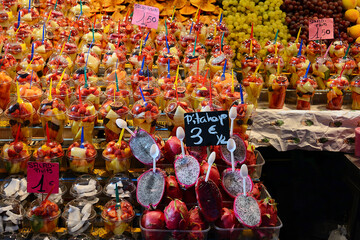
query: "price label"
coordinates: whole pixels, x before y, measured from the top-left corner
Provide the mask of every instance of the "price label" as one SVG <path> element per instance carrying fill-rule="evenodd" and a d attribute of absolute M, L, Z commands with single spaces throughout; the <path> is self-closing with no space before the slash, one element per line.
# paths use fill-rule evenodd
<path fill-rule="evenodd" d="M 324 19 L 309 20 L 309 40 L 314 40 L 329 39 L 333 39 L 334 37 L 334 27 L 333 18 L 322 18 Z"/>
<path fill-rule="evenodd" d="M 200 112 L 188 113 L 184 114 L 185 130 L 186 146 L 202 146 L 223 145 L 227 144 L 227 140 L 229 139 L 229 119 L 227 111 L 215 111 L 213 112 Z"/>
<path fill-rule="evenodd" d="M 132 24 L 138 25 L 142 27 L 145 27 L 157 29 L 159 20 L 159 9 L 155 7 L 148 6 L 139 4 L 135 4 L 134 7 L 134 11 L 132 20 Z"/>
<path fill-rule="evenodd" d="M 27 192 L 32 193 L 49 193 L 53 187 L 52 193 L 58 193 L 59 185 L 59 164 L 57 163 L 30 162 L 29 162 L 28 161 L 27 170 Z"/>

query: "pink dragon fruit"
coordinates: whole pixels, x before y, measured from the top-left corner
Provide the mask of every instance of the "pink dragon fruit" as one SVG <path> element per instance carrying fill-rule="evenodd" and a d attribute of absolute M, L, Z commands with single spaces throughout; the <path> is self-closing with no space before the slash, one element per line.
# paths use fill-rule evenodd
<path fill-rule="evenodd" d="M 259 183 L 255 183 L 251 193 L 249 194 L 252 196 L 257 200 L 260 200 L 261 196 L 261 193 L 264 186 L 263 185 L 260 181 Z"/>
<path fill-rule="evenodd" d="M 181 186 L 187 189 L 195 185 L 196 182 L 200 174 L 200 166 L 198 162 L 195 158 L 190 155 L 184 155 L 186 156 L 179 155 L 176 159 L 174 163 L 175 174 L 177 179 Z"/>
<path fill-rule="evenodd" d="M 226 208 L 222 208 L 220 218 L 216 221 L 215 225 L 221 228 L 236 228 L 240 226 L 240 224 L 236 218 L 236 217 L 233 210 L 231 209 Z"/>
<path fill-rule="evenodd" d="M 214 163 L 213 166 L 211 168 L 209 178 L 210 179 L 218 186 L 220 185 L 220 175 L 219 171 Z M 200 172 L 200 176 L 205 176 L 208 170 L 209 165 L 207 161 L 203 160 L 201 164 Z"/>
<path fill-rule="evenodd" d="M 190 147 L 186 147 L 186 149 L 190 155 L 191 155 L 196 158 L 200 163 L 202 160 L 207 158 L 207 147 L 205 146 L 188 146 Z"/>
<path fill-rule="evenodd" d="M 163 149 L 164 151 L 164 156 L 167 162 L 172 163 L 174 162 L 176 155 L 181 154 L 181 145 L 180 141 L 177 137 L 173 136 L 166 141 Z"/>
<path fill-rule="evenodd" d="M 240 174 L 240 169 L 236 169 L 233 172 L 231 168 L 228 168 L 223 171 L 221 184 L 228 195 L 234 198 L 239 194 L 243 193 L 243 179 L 241 175 Z M 246 190 L 247 192 L 251 192 L 253 188 L 253 183 L 250 177 L 251 176 L 247 176 L 246 181 Z"/>
<path fill-rule="evenodd" d="M 208 228 L 208 226 L 206 222 L 199 209 L 199 207 L 195 206 L 189 212 L 190 217 L 190 221 L 188 229 L 189 230 L 193 231 L 192 232 L 188 234 L 187 239 L 192 240 L 200 240 L 204 239 L 204 234 L 201 232 L 199 232 Z"/>
<path fill-rule="evenodd" d="M 183 191 L 183 201 L 189 204 L 189 203 L 191 204 L 192 203 L 196 203 L 197 201 L 195 191 L 195 186 L 192 187 L 188 189 L 184 190 Z"/>
<path fill-rule="evenodd" d="M 129 141 L 129 146 L 135 158 L 139 160 L 141 162 L 146 165 L 151 165 L 153 164 L 153 160 L 150 154 L 150 149 L 153 144 L 157 144 L 155 139 L 148 133 L 142 129 L 138 128 L 135 132 L 135 136 L 131 136 L 130 140 Z M 159 148 L 159 154 L 156 159 L 157 162 L 161 157 L 161 154 L 160 147 L 157 145 Z"/>
<path fill-rule="evenodd" d="M 170 201 L 174 199 L 178 199 L 182 200 L 183 195 L 179 185 L 177 181 L 175 176 L 171 175 L 167 177 L 166 177 L 165 181 L 166 181 L 165 193 L 166 197 L 165 202 L 166 204 L 170 203 Z"/>
<path fill-rule="evenodd" d="M 156 210 L 150 211 L 146 210 L 143 214 L 141 221 L 141 226 L 146 229 L 165 229 L 165 217 L 164 213 L 160 210 Z M 159 232 L 155 231 L 145 231 L 147 230 L 143 231 L 146 240 L 153 240 L 162 239 L 164 234 L 164 233 Z"/>
<path fill-rule="evenodd" d="M 266 227 L 272 226 L 276 226 L 277 222 L 277 209 L 276 204 L 274 199 L 266 198 L 262 200 L 259 203 L 261 214 L 262 223 L 261 226 Z"/>
<path fill-rule="evenodd" d="M 232 138 L 235 142 L 236 146 L 236 148 L 234 152 L 234 158 L 235 166 L 238 164 L 243 164 L 245 161 L 247 157 L 247 144 L 238 134 L 234 134 Z M 231 154 L 227 148 L 227 145 L 222 145 L 220 148 L 221 155 L 223 160 L 229 165 L 231 166 Z"/>
<path fill-rule="evenodd" d="M 170 202 L 168 206 L 164 209 L 165 217 L 166 227 L 171 230 L 184 230 L 188 227 L 189 221 L 189 213 L 187 208 L 184 202 L 180 201 L 182 200 L 175 199 Z"/>
<path fill-rule="evenodd" d="M 239 194 L 235 199 L 234 202 L 233 209 L 236 217 L 241 223 L 247 227 L 251 228 L 260 226 L 261 222 L 261 214 L 259 206 L 255 198 L 252 197 L 248 195 Z"/>

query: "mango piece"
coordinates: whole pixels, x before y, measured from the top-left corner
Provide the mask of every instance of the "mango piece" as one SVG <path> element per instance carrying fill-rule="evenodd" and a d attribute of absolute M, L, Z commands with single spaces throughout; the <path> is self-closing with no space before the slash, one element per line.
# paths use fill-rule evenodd
<path fill-rule="evenodd" d="M 343 7 L 347 10 L 349 9 L 353 9 L 355 8 L 357 4 L 357 0 L 342 0 Z"/>
<path fill-rule="evenodd" d="M 347 20 L 351 22 L 356 22 L 360 15 L 359 11 L 358 11 L 355 9 L 350 9 L 346 11 L 344 17 Z"/>
<path fill-rule="evenodd" d="M 351 37 L 355 38 L 359 38 L 360 36 L 360 25 L 355 25 L 351 27 L 347 29 L 347 30 Z"/>

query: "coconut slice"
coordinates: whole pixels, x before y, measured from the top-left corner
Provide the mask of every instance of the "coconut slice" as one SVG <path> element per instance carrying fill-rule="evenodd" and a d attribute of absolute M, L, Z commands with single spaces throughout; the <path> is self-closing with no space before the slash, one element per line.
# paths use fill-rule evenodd
<path fill-rule="evenodd" d="M 225 169 L 222 175 L 222 185 L 224 189 L 230 196 L 234 198 L 239 194 L 243 194 L 243 179 L 240 173 L 240 169 L 236 169 L 233 172 L 231 168 L 227 168 L 229 169 Z M 246 181 L 246 192 L 251 192 L 253 188 L 253 183 L 250 177 L 251 176 L 247 176 Z"/>
<path fill-rule="evenodd" d="M 206 182 L 204 176 L 200 176 L 202 177 L 199 177 L 195 187 L 197 201 L 201 211 L 205 218 L 208 222 L 212 222 L 219 218 L 221 214 L 222 204 L 222 196 L 220 191 L 216 184 L 210 179 Z"/>
<path fill-rule="evenodd" d="M 261 212 L 258 204 L 255 198 L 252 197 L 248 195 L 239 194 L 235 199 L 233 207 L 234 212 L 238 220 L 244 225 L 251 228 L 254 227 L 259 226 L 261 223 Z"/>
<path fill-rule="evenodd" d="M 234 134 L 232 138 L 235 142 L 236 146 L 236 148 L 234 152 L 234 159 L 235 167 L 237 164 L 241 164 L 240 165 L 244 163 L 246 159 L 247 150 L 245 142 L 239 135 L 235 134 Z M 222 158 L 227 164 L 231 166 L 231 154 L 226 145 L 222 145 L 220 148 Z"/>
<path fill-rule="evenodd" d="M 149 169 L 149 170 L 145 172 L 138 178 L 138 182 L 136 191 L 137 199 L 138 203 L 142 205 L 143 207 L 150 208 L 151 206 L 155 208 L 160 202 L 162 198 L 165 191 L 165 177 L 163 173 L 160 169 L 156 169 L 155 173 L 154 171 L 153 173 L 153 169 Z"/>
<path fill-rule="evenodd" d="M 184 158 L 181 154 L 175 161 L 174 164 L 175 174 L 178 181 L 181 186 L 186 188 L 187 189 L 195 185 L 196 182 L 200 174 L 200 167 L 199 162 L 195 158 L 190 155 L 185 155 Z"/>
<path fill-rule="evenodd" d="M 152 145 L 156 143 L 155 139 L 148 133 L 142 129 L 138 129 L 135 133 L 135 137 L 131 136 L 129 143 L 130 148 L 134 156 L 141 162 L 146 165 L 152 165 L 153 163 L 153 159 L 150 154 L 150 149 Z M 156 160 L 157 161 L 159 160 L 161 156 L 161 152 L 159 148 L 159 154 Z"/>

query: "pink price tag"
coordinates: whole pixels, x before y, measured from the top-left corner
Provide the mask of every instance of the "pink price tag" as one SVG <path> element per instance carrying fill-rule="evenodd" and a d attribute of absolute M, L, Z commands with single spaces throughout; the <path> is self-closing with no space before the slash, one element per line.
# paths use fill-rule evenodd
<path fill-rule="evenodd" d="M 53 187 L 52 193 L 58 193 L 59 185 L 59 163 L 31 162 L 28 162 L 27 169 L 27 193 L 49 193 Z"/>
<path fill-rule="evenodd" d="M 146 5 L 135 4 L 134 7 L 134 11 L 132 20 L 132 24 L 141 26 L 142 27 L 146 27 L 150 28 L 157 29 L 159 20 L 159 9 L 155 7 L 146 6 Z"/>
<path fill-rule="evenodd" d="M 329 39 L 333 39 L 334 37 L 334 27 L 333 18 L 322 18 L 324 19 L 309 20 L 309 40 L 314 40 Z"/>

